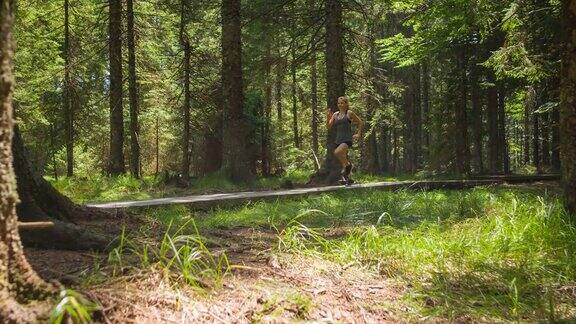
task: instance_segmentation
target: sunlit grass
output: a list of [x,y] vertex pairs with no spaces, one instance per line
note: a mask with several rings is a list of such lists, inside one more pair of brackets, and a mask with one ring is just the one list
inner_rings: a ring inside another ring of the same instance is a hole
[[184,284],[201,292],[206,288],[221,287],[223,278],[231,268],[225,253],[216,254],[209,250],[205,243],[205,238],[200,235],[193,221],[190,221],[179,226],[173,226],[169,224],[164,234],[159,242],[150,241],[144,241],[140,238],[129,238],[125,231],[121,232],[116,245],[108,255],[108,265],[111,269],[111,275],[116,276],[124,274],[134,268],[145,270],[160,270],[171,283],[176,286]]
[[[486,321],[547,321],[576,318],[576,302],[571,294],[576,283],[576,229],[565,221],[566,216],[554,188],[549,191],[541,187],[512,187],[490,186],[466,190],[403,191],[344,191],[301,198],[254,202],[230,209],[221,208],[208,211],[194,211],[184,205],[142,209],[145,219],[171,228],[155,244],[132,241],[121,237],[109,260],[117,275],[124,273],[131,263],[126,258],[130,255],[138,259],[139,266],[161,270],[174,285],[184,284],[199,289],[220,285],[230,266],[226,257],[210,251],[200,233],[215,228],[227,229],[249,227],[277,233],[278,239],[274,251],[291,254],[303,254],[347,265],[354,264],[362,269],[380,274],[384,278],[395,278],[410,287],[401,302],[406,316],[416,319],[435,318],[454,320],[464,316]],[[240,189],[216,177],[203,179],[199,186],[208,191],[212,188]],[[124,179],[123,187],[136,190],[138,186]],[[274,185],[261,180],[262,187]]]
[[[300,184],[305,184],[309,179],[313,171],[292,169],[277,177],[258,177],[251,183],[238,184],[234,183],[219,173],[210,174],[204,177],[192,179],[188,188],[179,187],[174,184],[166,184],[161,177],[146,176],[141,179],[134,178],[129,175],[123,175],[115,177],[109,177],[98,174],[91,175],[87,177],[59,177],[57,180],[51,177],[46,177],[57,189],[77,203],[118,201],[125,200],[139,200],[187,195],[243,191],[280,189],[284,187],[296,186]],[[383,175],[371,175],[360,173],[355,173],[353,178],[359,183],[363,183],[387,181],[399,181],[429,178],[431,175],[399,175],[395,176]]]
[[[355,264],[364,269],[381,274],[385,278],[395,278],[405,282],[410,288],[403,301],[417,319],[426,316],[454,319],[467,314],[477,319],[529,321],[573,318],[576,305],[571,295],[571,290],[576,284],[576,229],[565,221],[566,215],[557,196],[541,188],[522,187],[518,188],[483,187],[474,189],[455,191],[446,190],[385,192],[381,191],[345,192],[306,197],[302,199],[252,203],[230,210],[219,209],[208,212],[194,212],[184,207],[172,207],[145,211],[151,217],[156,217],[163,222],[185,222],[193,218],[200,229],[254,227],[277,232],[279,237],[276,250],[280,252],[304,254],[345,264]],[[337,235],[329,233],[336,228],[341,228]]]
[[87,177],[60,177],[56,180],[50,177],[46,177],[58,190],[78,203],[129,200],[138,200],[165,197],[197,194],[273,189],[279,189],[288,181],[294,184],[306,182],[310,174],[304,171],[292,170],[279,177],[273,177],[267,178],[259,177],[251,183],[243,184],[235,184],[218,173],[213,174],[197,179],[192,179],[188,188],[183,188],[164,183],[161,177],[146,176],[141,179],[137,179],[127,175],[115,177],[108,177],[97,174]]
[[[576,229],[566,222],[566,216],[560,203],[552,198],[546,199],[535,195],[504,191],[494,195],[480,192],[484,205],[468,197],[453,197],[453,215],[436,219],[426,218],[408,226],[389,221],[394,211],[375,224],[354,227],[343,238],[325,238],[321,229],[309,227],[301,223],[294,223],[279,232],[278,251],[312,255],[347,264],[351,262],[375,271],[387,277],[400,278],[413,287],[406,299],[419,315],[445,317],[454,319],[465,314],[496,319],[517,320],[546,320],[573,318],[576,304],[570,292],[576,281]],[[416,208],[426,213],[424,204]],[[438,204],[433,200],[427,199],[431,206]]]
[[52,324],[69,323],[92,323],[93,321],[92,314],[101,308],[98,305],[90,301],[78,292],[70,289],[61,290],[57,303],[52,310],[48,322]]

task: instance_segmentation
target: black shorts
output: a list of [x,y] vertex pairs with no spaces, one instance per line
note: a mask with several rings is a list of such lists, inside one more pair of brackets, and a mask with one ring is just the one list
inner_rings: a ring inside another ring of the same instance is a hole
[[344,143],[347,144],[347,145],[349,149],[352,148],[353,144],[353,142],[351,141],[343,141],[345,142],[335,143],[337,148],[339,145]]

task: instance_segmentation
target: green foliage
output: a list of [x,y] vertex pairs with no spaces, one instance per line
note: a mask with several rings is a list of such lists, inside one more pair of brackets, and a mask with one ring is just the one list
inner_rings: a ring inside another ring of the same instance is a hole
[[101,308],[100,307],[87,299],[79,293],[71,289],[67,289],[60,292],[58,304],[53,309],[50,316],[49,323],[54,324],[66,323],[70,321],[74,323],[93,323],[92,314],[93,313]]
[[[176,228],[172,228],[172,223],[169,224],[160,242],[156,244],[128,238],[124,230],[120,235],[117,246],[109,253],[108,263],[112,268],[112,276],[124,274],[131,268],[138,267],[145,269],[149,268],[161,270],[166,278],[174,285],[186,284],[200,292],[207,288],[218,287],[222,286],[222,280],[229,271],[231,266],[225,253],[214,253],[207,248],[205,240],[199,233],[193,220],[188,220]],[[135,257],[139,261],[136,265],[134,261]]]
[[194,218],[200,229],[256,227],[272,230],[278,234],[278,241],[273,253],[295,253],[334,261],[344,265],[354,265],[397,280],[410,287],[401,303],[410,306],[408,316],[428,316],[454,320],[462,316],[491,321],[512,320],[530,321],[565,318],[576,306],[566,290],[576,279],[576,264],[571,252],[576,248],[576,229],[566,222],[565,212],[554,190],[525,187],[511,188],[486,187],[459,191],[406,191],[394,192],[376,191],[335,193],[292,200],[253,203],[231,210],[217,210],[201,213],[178,207],[145,212],[165,223],[176,222],[184,224]]
[[[74,201],[80,203],[148,199],[175,196],[237,191],[279,189],[284,182],[301,183],[306,182],[309,176],[308,171],[299,169],[294,165],[287,170],[282,176],[256,179],[252,184],[236,184],[219,173],[211,174],[201,178],[192,180],[190,188],[181,188],[170,184],[166,184],[162,176],[156,177],[146,176],[141,179],[137,179],[127,175],[115,177],[106,177],[97,173],[87,178],[75,177],[59,177],[57,181],[52,177],[45,177],[54,187]],[[377,177],[368,177],[365,179],[377,179]]]
[[[226,256],[223,252],[216,255],[207,248],[193,221],[191,222],[182,226],[169,235],[170,225],[163,238],[158,251],[155,256],[158,260],[158,266],[162,268],[167,276],[171,277],[178,282],[184,282],[196,288],[219,287],[222,285],[222,280],[231,267]],[[191,234],[183,234],[184,230],[189,229],[189,223],[195,232]]]
[[561,287],[568,286],[576,279],[576,266],[570,252],[576,248],[576,230],[565,221],[566,217],[559,201],[553,198],[543,198],[534,193],[505,190],[494,193],[480,188],[451,197],[452,206],[439,214],[435,209],[439,193],[428,196],[416,195],[410,202],[409,212],[399,219],[397,211],[388,207],[371,226],[353,227],[344,237],[324,238],[320,229],[313,229],[300,224],[290,224],[280,233],[279,246],[280,251],[318,256],[346,264],[354,263],[371,268],[387,276],[399,277],[415,287],[408,297],[421,314],[454,318],[466,314],[498,320],[543,319],[567,316],[576,306],[570,298],[561,292]]

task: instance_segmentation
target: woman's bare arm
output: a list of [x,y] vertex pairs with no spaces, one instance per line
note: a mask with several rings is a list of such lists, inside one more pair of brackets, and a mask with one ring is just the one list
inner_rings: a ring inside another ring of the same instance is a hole
[[334,113],[328,108],[327,113],[327,125],[326,123],[328,130],[329,128],[330,130],[334,123],[334,118],[336,114]]
[[357,130],[355,135],[353,135],[353,139],[357,141],[362,137],[362,134],[364,123],[353,111],[349,110],[348,111],[348,116],[352,122],[356,125],[357,129]]

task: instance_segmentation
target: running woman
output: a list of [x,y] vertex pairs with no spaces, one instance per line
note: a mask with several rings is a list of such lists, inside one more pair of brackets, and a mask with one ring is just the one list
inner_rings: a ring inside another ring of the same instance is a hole
[[[348,150],[352,147],[354,142],[358,142],[361,137],[364,123],[354,112],[349,109],[349,101],[346,96],[338,97],[338,111],[333,113],[329,108],[327,112],[327,124],[328,130],[336,126],[336,141],[335,139],[336,148],[334,154],[340,163],[342,168],[341,171],[343,183],[351,184],[350,173],[352,169],[352,165],[348,159]],[[355,124],[357,131],[353,136],[352,128],[352,124]]]

